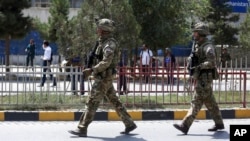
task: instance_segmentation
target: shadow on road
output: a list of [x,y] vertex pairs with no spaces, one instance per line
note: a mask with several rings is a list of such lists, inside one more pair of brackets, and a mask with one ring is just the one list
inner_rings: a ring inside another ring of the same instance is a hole
[[[113,138],[105,137],[101,137],[89,136],[87,137],[86,138],[97,139],[99,140],[106,141],[146,141],[145,139],[141,138],[133,137],[139,134],[129,134],[127,135],[120,135]],[[71,138],[82,138],[77,136],[71,136]],[[83,136],[84,139],[85,137],[84,138]]]

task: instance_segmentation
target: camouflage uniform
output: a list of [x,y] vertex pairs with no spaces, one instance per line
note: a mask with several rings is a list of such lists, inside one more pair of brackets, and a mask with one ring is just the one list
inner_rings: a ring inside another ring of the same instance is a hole
[[191,107],[180,125],[176,124],[173,126],[185,133],[186,135],[195,118],[198,113],[202,107],[204,103],[216,125],[207,131],[215,131],[218,129],[224,129],[224,126],[220,110],[213,94],[212,86],[212,82],[215,77],[215,69],[217,72],[216,65],[216,60],[215,49],[212,43],[210,42],[205,38],[206,39],[201,42],[197,43],[195,46],[195,54],[198,58],[198,64],[195,68],[194,75],[194,79],[196,79],[195,91],[193,99],[191,102]]
[[201,45],[197,45],[196,48],[196,52],[199,59],[200,65],[199,71],[195,71],[195,73],[199,73],[196,81],[195,92],[193,100],[191,101],[191,105],[192,105],[189,111],[183,120],[183,124],[187,126],[188,127],[190,127],[195,117],[198,113],[202,107],[203,104],[205,104],[213,119],[216,124],[223,124],[223,123],[220,111],[217,103],[213,94],[212,86],[213,76],[214,75],[212,71],[211,71],[215,66],[215,55],[214,46],[210,43],[206,42],[203,44],[207,44],[205,46]]
[[[108,36],[102,36],[99,40],[99,44],[95,52],[95,54],[97,57],[97,63],[96,65],[92,67],[92,72],[95,78],[95,82],[93,83],[91,92],[87,100],[87,107],[86,112],[81,115],[80,121],[78,127],[79,131],[81,134],[74,134],[80,136],[85,134],[86,137],[87,135],[87,129],[88,125],[92,122],[96,112],[97,108],[98,108],[101,101],[105,96],[113,106],[114,106],[117,113],[121,118],[126,127],[124,132],[120,132],[125,134],[128,133],[136,128],[135,124],[126,110],[126,109],[119,99],[116,95],[116,92],[113,85],[113,77],[115,68],[117,65],[119,59],[118,58],[119,56],[117,55],[119,51],[118,49],[118,45],[115,39],[113,39],[111,35],[106,35]],[[109,20],[107,19],[101,19],[104,20]],[[75,133],[70,132],[73,134]]]

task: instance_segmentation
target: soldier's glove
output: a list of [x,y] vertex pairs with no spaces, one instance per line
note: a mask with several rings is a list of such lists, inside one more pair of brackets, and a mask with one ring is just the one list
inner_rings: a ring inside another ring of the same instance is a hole
[[82,71],[85,79],[86,79],[90,76],[93,71],[91,68],[86,68],[88,69],[85,69]]

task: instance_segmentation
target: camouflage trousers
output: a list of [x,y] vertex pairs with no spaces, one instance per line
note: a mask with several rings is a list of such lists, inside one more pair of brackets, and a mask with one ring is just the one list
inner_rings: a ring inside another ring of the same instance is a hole
[[116,92],[113,86],[113,82],[112,78],[107,78],[105,79],[95,79],[95,82],[93,83],[91,92],[87,100],[87,108],[85,112],[81,115],[79,125],[78,123],[78,128],[82,130],[86,130],[89,124],[93,121],[96,111],[98,108],[101,101],[104,97],[114,106],[115,110],[123,122],[126,127],[130,127],[130,126],[134,125],[134,122],[128,113],[126,109],[119,99],[117,95],[116,97]]
[[215,98],[213,94],[212,87],[212,75],[211,77],[209,76],[205,73],[205,75],[201,75],[196,82],[195,91],[194,96],[191,102],[191,107],[186,115],[183,120],[182,124],[189,128],[192,124],[196,116],[201,109],[203,105],[204,104],[215,123],[216,124],[223,124],[222,116]]

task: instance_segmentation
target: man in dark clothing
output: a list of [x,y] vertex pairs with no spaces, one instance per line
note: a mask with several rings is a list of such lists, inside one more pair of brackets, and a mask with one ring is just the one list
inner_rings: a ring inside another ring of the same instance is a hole
[[[127,67],[126,69],[127,63],[127,53],[126,51],[128,50],[122,50],[120,56],[120,60],[118,64],[119,68],[119,88],[118,86],[119,90],[119,94],[122,95],[125,93],[126,94],[128,93],[127,84],[127,79],[126,75]],[[123,92],[122,90],[123,88]]]
[[70,73],[69,77],[71,81],[71,86],[72,94],[74,95],[78,95],[77,92],[77,83],[79,80],[80,84],[80,94],[83,95],[84,95],[84,79],[83,75],[80,74],[81,71],[82,73],[82,69],[81,58],[79,57],[75,57],[66,59],[67,61],[67,62],[66,66],[71,67],[67,69],[67,72],[71,72]]
[[164,66],[166,70],[168,79],[168,84],[174,84],[174,71],[176,67],[175,61],[175,57],[174,54],[172,54],[171,50],[168,48],[165,49],[164,62]]
[[26,48],[25,51],[27,53],[26,60],[26,70],[28,70],[29,63],[30,61],[30,65],[32,68],[32,70],[34,70],[33,67],[33,62],[35,55],[35,47],[34,40],[32,39],[30,39],[30,42]]
[[222,51],[220,58],[221,58],[221,65],[222,69],[221,70],[222,73],[220,79],[221,81],[223,77],[223,72],[225,69],[225,81],[227,81],[228,76],[227,72],[228,72],[227,68],[228,70],[228,63],[231,59],[231,57],[229,53],[228,53],[226,48],[223,48]]

